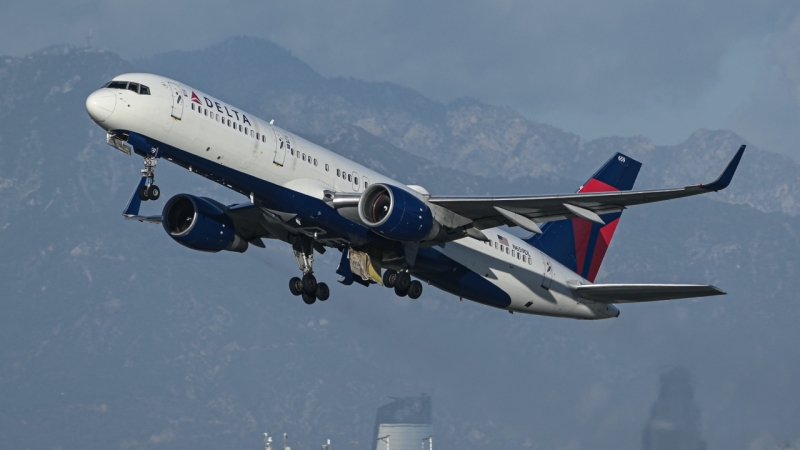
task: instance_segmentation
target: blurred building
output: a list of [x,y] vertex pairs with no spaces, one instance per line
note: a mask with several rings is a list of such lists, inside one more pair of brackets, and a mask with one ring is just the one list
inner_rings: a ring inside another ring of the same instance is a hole
[[661,375],[659,395],[651,409],[650,416],[643,433],[642,446],[643,450],[705,450],[706,444],[701,436],[700,415],[699,409],[694,402],[690,374],[683,368],[674,368]]
[[[391,403],[379,407],[376,417],[373,436],[373,450],[387,450],[387,441],[378,439],[389,435],[389,450],[421,450],[423,446],[423,440],[432,436],[432,409],[431,398],[427,395],[423,394],[417,397],[393,398]],[[426,441],[424,450],[428,450],[428,442]]]

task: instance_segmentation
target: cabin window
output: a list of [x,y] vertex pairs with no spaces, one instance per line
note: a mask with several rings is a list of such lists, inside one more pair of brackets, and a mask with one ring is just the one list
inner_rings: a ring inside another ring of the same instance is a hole
[[256,138],[257,140],[260,139],[260,133],[257,132],[256,134]]
[[150,95],[150,92],[149,87],[142,85],[140,87],[140,94],[143,95]]
[[312,164],[312,159],[310,155],[308,156],[308,160],[307,160],[309,164]]
[[343,172],[342,173],[342,177],[345,181],[347,178],[347,174]]
[[347,177],[348,181],[352,181],[352,177],[351,174],[348,174]]
[[515,253],[513,250],[511,253],[512,258],[515,257]]
[[339,169],[337,169],[336,174],[337,172],[337,177],[341,176],[341,170]]
[[193,102],[191,105],[191,109],[194,110],[195,110],[195,105]]
[[254,137],[254,133],[255,134],[253,130],[251,128],[250,132],[250,136],[253,137]]
[[510,252],[510,248],[508,247],[506,247],[506,254],[509,254]]
[[231,127],[229,126],[231,126],[231,122],[230,119],[227,119],[227,126]]
[[241,132],[243,131],[243,127],[240,123],[238,126],[238,130]]
[[262,135],[261,138],[262,142],[266,143],[264,142],[266,142],[266,138],[265,135]]
[[138,94],[139,88],[139,84],[137,83],[130,82],[128,85],[127,89],[134,92]]
[[500,245],[500,250],[502,253],[505,249],[504,245]]
[[304,161],[306,160],[306,156],[304,152],[302,155],[302,160]]
[[244,134],[248,134],[248,128],[246,127],[244,127]]
[[314,160],[314,166],[317,166],[318,164],[318,162],[316,158]]
[[208,110],[206,109],[204,109],[204,115],[207,116],[208,114]]
[[364,183],[364,188],[366,189],[368,187],[368,183],[366,180]]
[[527,262],[527,255],[523,255],[522,258],[523,263],[526,262]]
[[[295,154],[295,153],[294,149],[290,149],[290,153],[293,157]],[[299,157],[299,154],[298,155]]]
[[329,170],[329,165],[327,164],[325,164],[325,169],[327,173]]
[[494,244],[495,249],[499,248],[498,247],[498,243],[499,242],[495,241]]
[[521,254],[519,253],[517,253],[517,258],[518,260],[522,259],[521,256]]
[[114,89],[126,89],[128,83],[124,81],[111,81],[107,86],[107,88]]
[[529,258],[528,260],[528,264],[531,265],[532,265],[532,258]]
[[219,114],[216,114],[215,116],[215,120],[218,122],[220,122],[220,118]]

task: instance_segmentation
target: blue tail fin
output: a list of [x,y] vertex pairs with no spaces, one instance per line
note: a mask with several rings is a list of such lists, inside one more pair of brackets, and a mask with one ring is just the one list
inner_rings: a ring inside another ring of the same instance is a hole
[[[603,225],[580,218],[550,222],[541,227],[543,234],[532,236],[527,242],[589,281],[594,282],[604,257],[620,219],[621,212],[602,215]],[[582,186],[578,189],[578,192],[599,192],[631,190],[641,167],[641,163],[620,153],[616,153]]]

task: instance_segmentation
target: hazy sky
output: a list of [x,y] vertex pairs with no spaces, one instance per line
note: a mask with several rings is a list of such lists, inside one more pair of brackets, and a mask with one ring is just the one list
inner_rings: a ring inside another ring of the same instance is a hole
[[547,122],[589,138],[610,135],[645,135],[660,143],[677,143],[699,128],[731,128],[765,148],[800,156],[793,143],[800,135],[800,3],[796,0],[615,0],[600,2],[590,0],[534,1],[415,0],[393,1],[342,0],[334,2],[295,0],[288,2],[238,0],[225,2],[201,0],[166,2],[145,0],[134,3],[116,0],[6,0],[0,4],[0,54],[19,56],[55,43],[83,44],[90,33],[94,44],[133,58],[176,49],[188,50],[202,48],[236,34],[267,38],[288,49],[326,76],[339,75],[374,81],[390,81],[414,88],[433,98],[445,101],[468,95],[492,104],[512,107],[534,119]]

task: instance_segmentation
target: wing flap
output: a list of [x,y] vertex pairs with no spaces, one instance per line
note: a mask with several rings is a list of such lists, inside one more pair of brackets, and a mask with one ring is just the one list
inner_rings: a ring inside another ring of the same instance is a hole
[[709,285],[679,284],[594,284],[592,285],[570,285],[571,289],[576,296],[583,299],[604,303],[631,303],[701,297],[721,295],[727,294],[715,286]]

